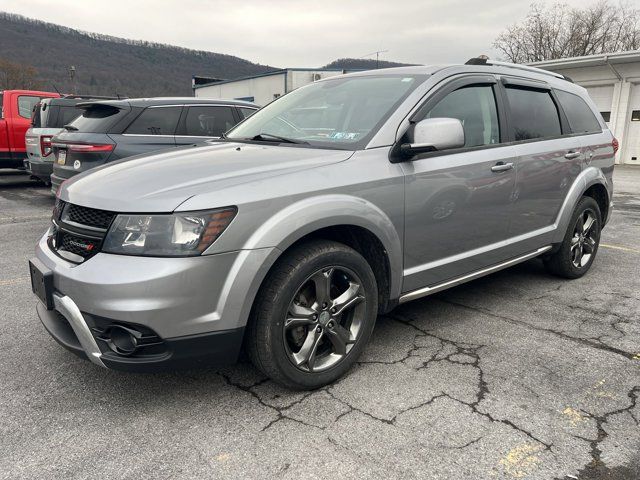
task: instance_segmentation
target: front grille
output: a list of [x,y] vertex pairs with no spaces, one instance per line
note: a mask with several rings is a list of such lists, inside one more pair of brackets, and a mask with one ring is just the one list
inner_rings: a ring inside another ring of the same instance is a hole
[[49,245],[58,255],[67,260],[76,263],[82,263],[100,251],[104,238],[111,223],[116,214],[111,212],[85,207],[63,202],[58,200],[54,209],[53,221],[54,225],[53,234],[49,240]]
[[115,214],[107,211],[89,208],[72,204],[68,204],[64,211],[65,219],[76,223],[93,227],[107,229],[109,226]]
[[62,250],[79,256],[85,259],[91,256],[98,251],[102,240],[89,239],[63,231],[61,231],[58,240],[58,250]]

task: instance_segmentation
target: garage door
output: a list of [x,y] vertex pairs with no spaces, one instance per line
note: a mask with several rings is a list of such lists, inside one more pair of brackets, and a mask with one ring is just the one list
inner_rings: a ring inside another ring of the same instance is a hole
[[608,126],[610,126],[613,97],[613,85],[606,85],[608,86],[587,87],[588,94],[594,102],[601,113]]
[[621,153],[625,156],[622,160],[624,164],[635,164],[640,165],[640,84],[633,84],[630,96],[629,115],[629,125],[626,142],[626,147],[624,152]]

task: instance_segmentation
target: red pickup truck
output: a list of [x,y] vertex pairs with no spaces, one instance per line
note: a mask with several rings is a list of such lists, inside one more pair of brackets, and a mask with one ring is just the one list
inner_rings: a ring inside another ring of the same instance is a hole
[[25,134],[30,125],[30,121],[33,108],[42,98],[56,98],[61,96],[57,93],[23,90],[6,90],[0,92],[0,104],[2,108],[0,116],[0,168],[24,168],[23,162],[26,157],[25,140]]

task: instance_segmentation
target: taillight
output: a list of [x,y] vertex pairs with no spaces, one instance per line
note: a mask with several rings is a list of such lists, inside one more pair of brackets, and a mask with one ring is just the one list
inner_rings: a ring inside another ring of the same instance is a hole
[[40,137],[40,148],[42,156],[45,157],[52,153],[52,146],[51,142],[52,136],[43,135],[41,136]]
[[110,144],[70,144],[67,146],[69,151],[85,153],[91,153],[108,152],[113,151],[114,145]]
[[614,156],[616,154],[619,148],[619,144],[618,140],[614,137],[611,144],[613,148],[614,152]]

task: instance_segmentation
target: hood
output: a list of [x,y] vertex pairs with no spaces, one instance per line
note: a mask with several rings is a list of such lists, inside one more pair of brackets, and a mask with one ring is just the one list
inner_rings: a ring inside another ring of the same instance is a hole
[[304,148],[274,145],[226,142],[203,146],[194,146],[170,150],[155,154],[132,157],[108,164],[79,175],[63,183],[60,194],[62,200],[88,207],[119,212],[171,212],[188,199],[199,194],[210,193],[240,184],[347,160],[352,155],[351,151]]

